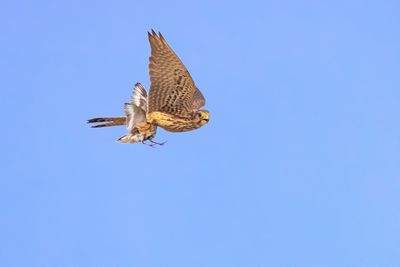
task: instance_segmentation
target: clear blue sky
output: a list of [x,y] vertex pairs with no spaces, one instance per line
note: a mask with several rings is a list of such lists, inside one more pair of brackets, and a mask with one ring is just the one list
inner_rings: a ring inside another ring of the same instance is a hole
[[[1,91],[0,266],[59,267],[129,267],[227,267],[280,266],[286,267],[400,266],[400,73],[400,5],[398,1],[247,1],[238,4],[231,1],[6,1],[0,2],[0,53]],[[159,131],[156,140],[169,142],[163,147],[154,149],[141,145],[122,145],[114,141],[125,133],[125,128],[90,129],[84,120],[92,117],[122,114],[123,103],[128,100],[134,83],[138,81],[149,87],[148,68],[149,45],[146,31],[152,28],[161,31],[188,68],[205,97],[212,116],[208,125],[196,131],[177,134]]]

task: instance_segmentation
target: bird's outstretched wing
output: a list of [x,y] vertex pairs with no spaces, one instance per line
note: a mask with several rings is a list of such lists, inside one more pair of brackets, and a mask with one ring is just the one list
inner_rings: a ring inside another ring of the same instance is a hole
[[151,48],[151,53],[149,65],[149,69],[151,85],[149,95],[149,113],[156,111],[159,111],[171,114],[184,116],[189,114],[194,108],[204,103],[204,98],[201,93],[197,88],[187,69],[160,33],[156,34],[153,30],[148,35]]

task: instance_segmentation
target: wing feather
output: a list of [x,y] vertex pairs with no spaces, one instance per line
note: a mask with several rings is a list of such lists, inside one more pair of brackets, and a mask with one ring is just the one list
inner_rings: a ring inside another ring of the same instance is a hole
[[193,99],[192,108],[194,110],[198,110],[203,106],[205,105],[206,101],[203,95],[200,90],[196,87],[196,91],[195,91]]
[[146,122],[147,108],[148,107],[147,100],[147,95],[146,91],[140,83],[136,83],[134,88],[132,94],[130,103],[125,103],[124,108],[125,115],[127,116],[127,127],[129,131],[133,131],[137,125]]
[[193,80],[190,74],[182,62],[169,45],[161,33],[157,33],[152,30],[148,35],[151,48],[151,55],[149,61],[149,69],[151,85],[149,95],[149,113],[155,111],[159,111],[182,116],[188,115],[193,110],[193,106],[198,104],[195,99],[195,96],[197,89]]

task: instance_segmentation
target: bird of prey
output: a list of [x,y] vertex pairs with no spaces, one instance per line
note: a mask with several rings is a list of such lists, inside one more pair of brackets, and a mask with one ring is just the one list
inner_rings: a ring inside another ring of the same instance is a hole
[[201,127],[208,123],[210,116],[209,111],[200,108],[205,105],[205,99],[201,92],[196,86],[190,74],[182,62],[169,45],[161,33],[157,33],[153,31],[147,33],[151,48],[151,55],[149,59],[150,88],[148,96],[143,86],[139,82],[135,85],[130,102],[124,105],[125,116],[117,117],[96,118],[88,120],[88,123],[102,123],[92,126],[92,128],[122,125],[126,125],[128,129],[128,133],[116,141],[123,143],[133,143],[149,141],[151,146],[157,144],[161,145],[165,143],[159,143],[152,141],[156,134],[157,126],[171,132],[181,132],[190,131]]

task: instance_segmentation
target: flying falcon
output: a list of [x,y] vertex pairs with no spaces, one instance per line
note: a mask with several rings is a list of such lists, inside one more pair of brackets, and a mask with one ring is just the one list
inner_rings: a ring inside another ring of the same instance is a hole
[[130,102],[125,104],[124,109],[125,116],[115,117],[96,118],[88,120],[88,123],[101,123],[91,127],[94,128],[112,126],[126,125],[128,129],[128,133],[116,141],[123,143],[133,143],[149,141],[153,147],[156,144],[161,145],[165,143],[158,143],[153,141],[158,126],[170,132],[182,132],[194,130],[208,123],[210,115],[209,111],[200,108],[205,105],[205,98],[195,84],[187,69],[175,53],[161,34],[157,33],[153,30],[147,33],[151,48],[151,55],[149,59],[150,89],[148,94],[143,86],[139,82],[134,87]]

